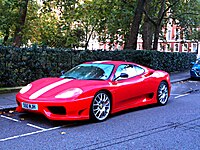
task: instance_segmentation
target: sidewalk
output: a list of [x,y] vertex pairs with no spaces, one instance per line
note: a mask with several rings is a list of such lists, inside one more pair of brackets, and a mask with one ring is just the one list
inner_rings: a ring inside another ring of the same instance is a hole
[[[21,89],[21,87],[18,87],[14,88],[6,88],[2,91],[1,89],[0,94],[0,111],[11,109],[15,109],[17,106],[15,99],[15,96],[17,92]],[[176,82],[182,81],[186,80],[190,78],[190,73],[189,71],[185,71],[185,72],[174,73],[170,74],[170,80],[172,84]]]
[[175,73],[171,73],[170,76],[170,80],[171,84],[181,81],[182,81],[186,80],[190,78],[190,71],[189,70],[187,71]]

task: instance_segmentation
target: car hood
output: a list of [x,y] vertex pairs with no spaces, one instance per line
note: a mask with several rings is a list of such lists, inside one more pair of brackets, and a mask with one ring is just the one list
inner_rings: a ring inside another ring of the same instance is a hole
[[41,99],[50,98],[54,98],[56,95],[69,89],[75,88],[79,88],[84,91],[85,91],[99,87],[101,85],[106,84],[106,81],[90,80],[82,80],[72,79],[54,78],[45,78],[34,81],[30,84],[32,85],[30,89],[30,90],[23,94],[20,95],[24,97],[25,98],[31,99],[30,98],[31,96],[35,98],[31,98],[32,99],[36,99],[40,98]]

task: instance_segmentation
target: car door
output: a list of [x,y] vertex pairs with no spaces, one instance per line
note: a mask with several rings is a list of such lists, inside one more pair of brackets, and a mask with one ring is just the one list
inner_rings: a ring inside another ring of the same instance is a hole
[[[149,78],[144,76],[145,75],[145,71],[143,68],[133,65],[127,64],[123,64],[118,67],[115,74],[115,79],[118,78],[118,79],[112,82],[113,86],[115,86],[115,89],[113,93],[113,101],[114,99],[113,106],[114,110],[118,111],[121,110],[139,105],[145,101],[145,92],[149,90],[147,86],[148,82],[146,80],[150,79]],[[122,78],[118,77],[123,73],[124,74],[128,74],[128,77],[126,78]]]

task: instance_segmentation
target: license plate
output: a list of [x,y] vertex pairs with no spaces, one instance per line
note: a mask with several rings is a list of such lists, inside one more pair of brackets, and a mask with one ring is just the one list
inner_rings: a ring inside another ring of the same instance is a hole
[[36,104],[31,104],[23,102],[22,103],[22,108],[30,110],[38,110],[38,105]]

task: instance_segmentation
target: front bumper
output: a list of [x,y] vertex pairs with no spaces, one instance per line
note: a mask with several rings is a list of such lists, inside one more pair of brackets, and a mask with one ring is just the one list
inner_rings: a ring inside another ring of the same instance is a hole
[[[88,120],[89,118],[90,111],[90,107],[93,97],[88,97],[83,99],[67,100],[59,100],[61,99],[53,100],[44,100],[46,101],[38,100],[31,100],[23,98],[20,94],[17,94],[16,99],[18,106],[16,109],[17,112],[29,112],[42,114],[48,118],[48,119],[53,120]],[[37,110],[33,110],[27,109],[22,108],[22,102],[29,104],[35,104],[39,107],[38,108]]]

